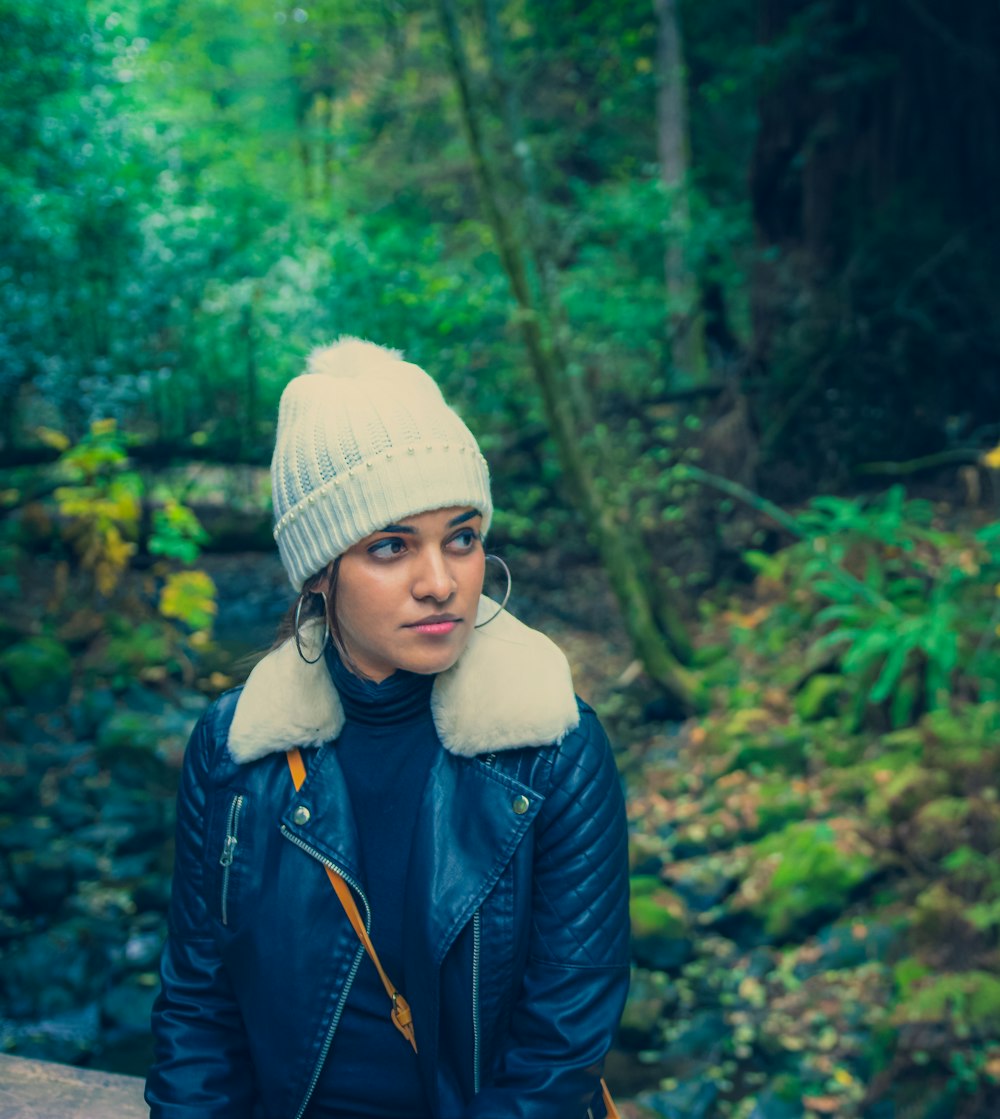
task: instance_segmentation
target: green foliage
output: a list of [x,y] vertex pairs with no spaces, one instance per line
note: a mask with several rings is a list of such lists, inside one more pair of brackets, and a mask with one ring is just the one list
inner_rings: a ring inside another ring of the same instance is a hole
[[148,543],[150,553],[163,556],[187,564],[195,563],[202,547],[208,542],[208,537],[194,513],[175,498],[169,497],[153,512],[153,528]]
[[[792,585],[800,604],[795,614],[783,613],[781,621],[795,621],[812,633],[807,663],[823,665],[834,659],[840,676],[830,679],[831,695],[844,685],[852,723],[860,725],[867,707],[885,706],[893,726],[904,726],[923,710],[946,710],[956,689],[969,688],[989,700],[1000,663],[993,634],[1000,616],[995,607],[994,587],[1000,578],[1000,558],[995,547],[1000,531],[996,524],[965,535],[936,528],[929,503],[906,500],[902,487],[895,487],[876,500],[817,497],[793,521],[802,540],[773,557],[751,552],[747,560],[764,578]],[[813,707],[813,683],[801,701],[807,711]]]

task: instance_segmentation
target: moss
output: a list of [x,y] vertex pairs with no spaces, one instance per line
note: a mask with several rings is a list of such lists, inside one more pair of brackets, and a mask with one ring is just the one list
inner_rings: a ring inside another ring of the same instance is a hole
[[690,921],[687,907],[679,895],[653,876],[641,875],[631,879],[630,915],[634,937],[682,938],[687,935]]
[[873,849],[861,835],[858,823],[848,820],[796,822],[754,845],[752,870],[739,895],[743,906],[763,921],[766,933],[775,937],[787,937],[803,924],[807,925],[841,910],[855,890],[874,875],[879,868]]

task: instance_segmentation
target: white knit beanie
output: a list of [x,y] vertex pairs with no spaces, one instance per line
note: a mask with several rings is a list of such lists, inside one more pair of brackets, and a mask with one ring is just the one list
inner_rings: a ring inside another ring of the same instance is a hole
[[488,467],[470,430],[446,403],[432,378],[417,366],[403,361],[400,352],[347,336],[331,346],[314,350],[307,361],[307,372],[293,379],[282,392],[271,472],[276,539],[283,565],[296,591],[312,575],[369,534],[412,514],[454,506],[472,506],[481,512],[484,535],[493,516]]

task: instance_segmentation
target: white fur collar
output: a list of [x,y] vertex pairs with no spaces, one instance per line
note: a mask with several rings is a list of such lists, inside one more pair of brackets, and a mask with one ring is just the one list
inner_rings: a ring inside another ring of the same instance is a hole
[[[453,754],[471,756],[518,747],[544,745],[561,740],[579,721],[570,670],[564,654],[546,637],[503,611],[492,621],[474,632],[459,662],[436,678],[431,697],[432,714],[441,743]],[[289,748],[320,745],[338,737],[344,722],[343,708],[323,658],[311,666],[302,661],[291,638],[257,664],[244,686],[229,730],[228,747],[233,760],[243,763]],[[478,616],[485,619],[497,610],[496,604],[483,597]]]

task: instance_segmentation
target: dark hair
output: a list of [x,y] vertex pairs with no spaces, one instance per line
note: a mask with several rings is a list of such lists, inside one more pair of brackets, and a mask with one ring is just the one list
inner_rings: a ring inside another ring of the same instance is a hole
[[[300,624],[313,619],[322,618],[326,609],[326,623],[331,641],[342,663],[354,674],[364,680],[370,679],[355,661],[345,645],[336,612],[336,593],[341,559],[338,555],[326,568],[307,579],[300,594],[302,604],[298,619]],[[281,620],[272,649],[276,649],[288,639],[294,637],[298,600],[295,601]],[[313,589],[328,574],[329,586],[325,595]]]

